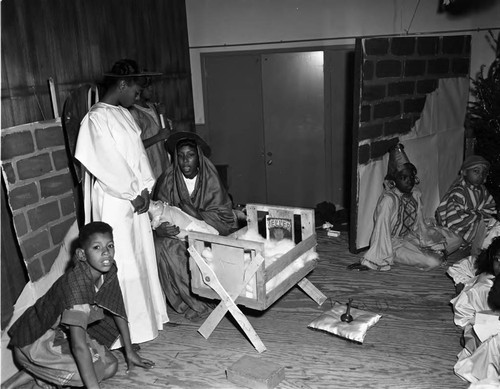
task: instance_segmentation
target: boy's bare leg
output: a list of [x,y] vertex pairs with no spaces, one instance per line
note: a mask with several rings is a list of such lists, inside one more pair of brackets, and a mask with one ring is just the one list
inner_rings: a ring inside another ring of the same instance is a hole
[[19,387],[28,383],[34,380],[33,376],[32,376],[24,370],[21,370],[15,374],[1,385],[1,389],[13,389]]

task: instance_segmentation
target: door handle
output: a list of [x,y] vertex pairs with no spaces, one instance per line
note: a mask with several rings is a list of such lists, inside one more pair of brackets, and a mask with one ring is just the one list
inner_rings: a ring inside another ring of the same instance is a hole
[[267,165],[272,165],[273,164],[273,160],[271,159],[267,161]]

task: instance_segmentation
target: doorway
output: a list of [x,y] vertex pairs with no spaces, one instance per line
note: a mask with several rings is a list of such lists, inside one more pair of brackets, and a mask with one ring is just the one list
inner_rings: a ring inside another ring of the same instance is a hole
[[259,203],[314,208],[319,202],[328,201],[346,208],[349,172],[350,137],[348,140],[351,112],[345,108],[353,106],[348,100],[352,92],[353,81],[347,77],[349,59],[354,48],[284,52],[244,52],[203,54],[202,59],[205,105],[209,140],[212,148],[212,161],[218,165],[226,165],[228,186],[235,203]]

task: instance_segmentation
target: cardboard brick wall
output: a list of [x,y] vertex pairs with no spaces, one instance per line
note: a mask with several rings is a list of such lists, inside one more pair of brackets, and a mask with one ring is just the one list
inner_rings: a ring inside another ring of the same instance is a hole
[[13,222],[21,252],[31,281],[36,281],[49,271],[58,254],[60,245],[70,227],[76,219],[73,191],[74,185],[69,169],[63,131],[60,120],[51,120],[43,122],[31,123],[1,130],[1,143],[2,174],[7,188],[9,205],[12,212]]

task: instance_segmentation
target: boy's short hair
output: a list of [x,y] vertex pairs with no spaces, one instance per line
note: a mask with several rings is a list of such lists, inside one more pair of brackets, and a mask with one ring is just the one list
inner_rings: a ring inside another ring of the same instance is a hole
[[113,235],[113,231],[112,227],[108,224],[104,222],[99,221],[89,223],[82,227],[79,233],[79,237],[78,242],[80,248],[83,248],[90,239],[93,234],[99,233],[103,234],[108,233]]
[[471,155],[465,159],[461,167],[461,170],[465,171],[476,166],[485,166],[486,168],[490,168],[490,163],[486,159],[481,156],[477,155]]
[[495,260],[494,256],[500,251],[500,236],[492,239],[490,245],[485,249],[481,251],[477,258],[475,265],[477,270],[476,275],[483,273],[494,274],[493,264]]

